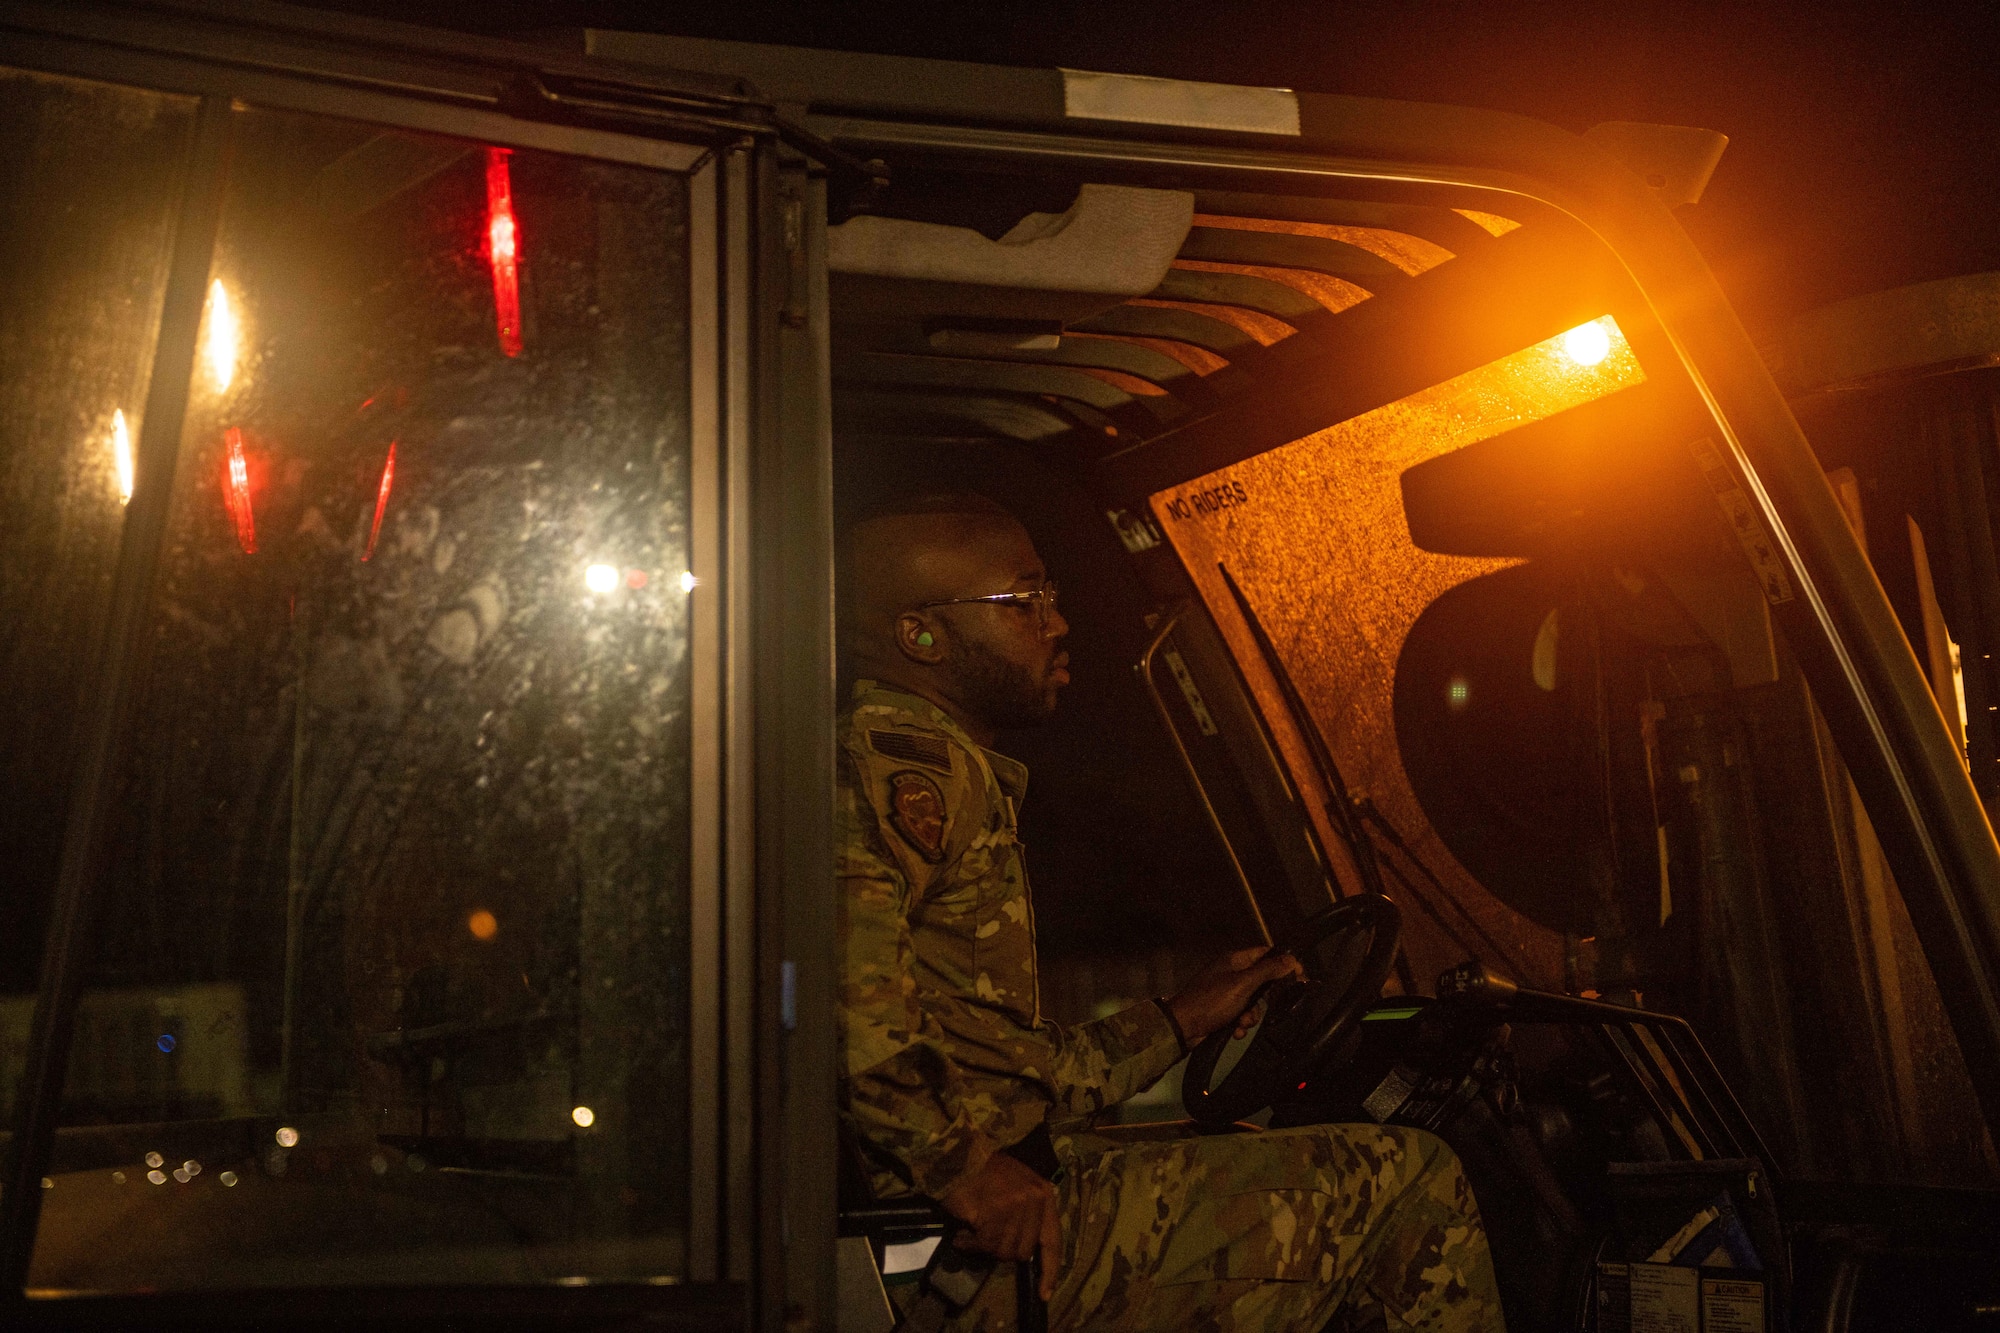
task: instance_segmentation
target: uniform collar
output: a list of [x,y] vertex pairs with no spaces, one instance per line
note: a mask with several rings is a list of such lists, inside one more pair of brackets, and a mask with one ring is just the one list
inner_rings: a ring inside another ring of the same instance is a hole
[[1004,793],[1018,806],[1024,799],[1029,770],[1021,761],[979,745],[971,739],[951,716],[923,697],[878,681],[864,678],[854,681],[852,700],[857,703],[868,695],[888,696],[888,701],[946,732],[949,736],[985,759]]

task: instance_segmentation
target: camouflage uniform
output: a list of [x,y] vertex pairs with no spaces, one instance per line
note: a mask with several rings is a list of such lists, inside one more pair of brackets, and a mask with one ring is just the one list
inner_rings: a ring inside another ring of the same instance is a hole
[[[840,727],[837,848],[843,969],[841,1110],[869,1156],[877,1194],[938,1194],[1045,1122],[1062,1161],[1063,1277],[1051,1309],[1051,1329],[1321,1329],[1337,1308],[1382,1312],[1390,1328],[1485,1330],[1503,1327],[1484,1230],[1456,1158],[1437,1138],[1398,1127],[1318,1126],[1254,1135],[1200,1137],[1166,1126],[1145,1142],[1092,1127],[1099,1113],[1150,1085],[1183,1055],[1172,1023],[1155,1001],[1067,1030],[1040,1017],[1031,901],[1014,815],[1028,776],[1023,765],[975,745],[947,715],[919,697],[861,680]],[[1012,1282],[993,1281],[953,1327],[998,1330],[1011,1326]]]

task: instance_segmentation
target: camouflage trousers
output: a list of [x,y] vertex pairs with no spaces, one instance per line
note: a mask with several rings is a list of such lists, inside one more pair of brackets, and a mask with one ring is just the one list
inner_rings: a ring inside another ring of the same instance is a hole
[[[1458,1158],[1440,1139],[1421,1131],[1392,1126],[1323,1125],[1253,1134],[1194,1136],[1181,1126],[1151,1127],[1161,1137],[1134,1142],[1088,1133],[1056,1136],[1066,1170],[1060,1187],[1066,1264],[1050,1311],[1049,1328],[1067,1333],[1098,1330],[1305,1333],[1344,1327],[1498,1333],[1504,1326],[1486,1235]],[[1000,1330],[1012,1327],[1013,1281],[1004,1264],[973,1307],[952,1323],[955,1329]]]

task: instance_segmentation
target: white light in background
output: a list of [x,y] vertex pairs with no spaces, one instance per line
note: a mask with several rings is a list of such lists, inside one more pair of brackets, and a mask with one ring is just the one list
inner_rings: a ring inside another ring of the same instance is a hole
[[1610,354],[1611,340],[1609,332],[1600,321],[1592,321],[1569,330],[1562,335],[1561,345],[1564,355],[1577,365],[1587,367],[1598,365]]
[[572,1109],[571,1118],[579,1128],[590,1128],[594,1123],[594,1112],[590,1107],[580,1105]]
[[112,426],[112,441],[113,457],[121,503],[129,503],[135,488],[135,464],[129,427],[124,413],[120,409],[114,411]]
[[278,1129],[274,1136],[276,1142],[280,1147],[287,1148],[295,1147],[299,1141],[300,1136],[295,1128],[287,1126]]
[[239,320],[223,282],[218,278],[211,283],[203,355],[210,377],[218,392],[227,392],[233,381],[241,346],[241,329]]
[[682,593],[691,593],[697,585],[698,581],[691,571],[683,571],[679,577],[679,585]]
[[599,563],[588,566],[584,573],[584,581],[589,591],[596,594],[607,594],[615,591],[620,582],[619,570],[612,565]]

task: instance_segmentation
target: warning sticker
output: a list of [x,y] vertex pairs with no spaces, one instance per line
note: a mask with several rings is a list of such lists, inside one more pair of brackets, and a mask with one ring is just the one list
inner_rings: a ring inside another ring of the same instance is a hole
[[1689,447],[1724,516],[1749,560],[1768,601],[1775,605],[1791,601],[1794,595],[1785,565],[1770,534],[1713,440],[1703,437],[1691,441]]
[[1694,1269],[1648,1263],[1632,1263],[1629,1269],[1631,1314],[1629,1327],[1632,1333],[1698,1333],[1700,1309],[1698,1272]]
[[1597,1333],[1630,1333],[1630,1312],[1631,1308],[1629,1264],[1601,1261],[1598,1265],[1598,1305]]
[[1763,1285],[1760,1281],[1706,1278],[1701,1281],[1701,1308],[1703,1333],[1766,1333]]
[[1167,650],[1164,655],[1169,667],[1185,698],[1202,734],[1207,736],[1219,735],[1219,730],[1184,660],[1179,653],[1173,650]]

